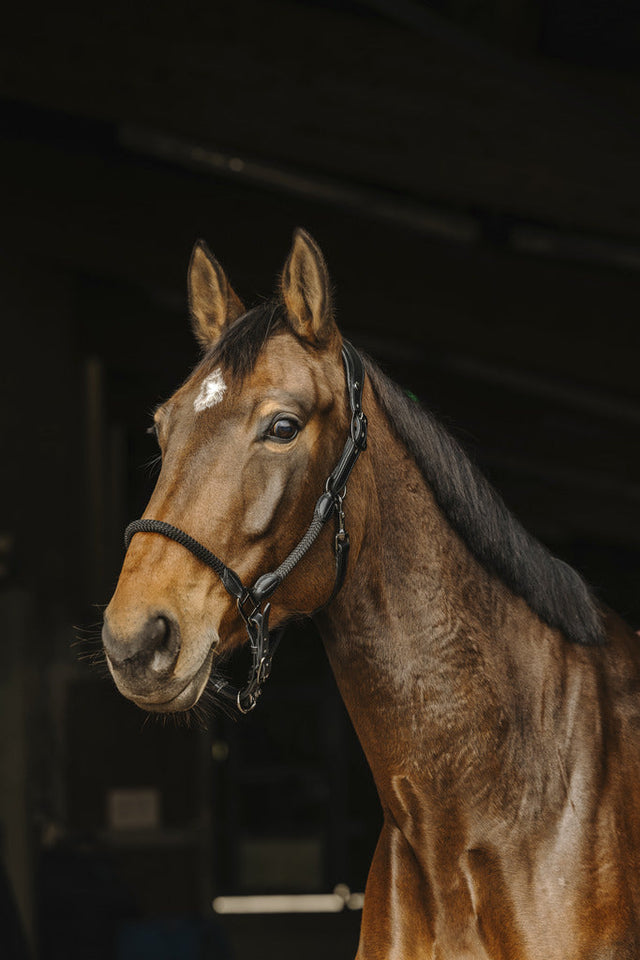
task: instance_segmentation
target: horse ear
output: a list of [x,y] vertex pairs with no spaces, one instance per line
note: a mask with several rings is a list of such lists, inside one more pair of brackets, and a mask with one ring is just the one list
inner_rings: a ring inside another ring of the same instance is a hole
[[294,233],[293,244],[283,270],[281,281],[282,294],[290,322],[295,332],[304,339],[313,343],[326,343],[336,331],[332,310],[330,285],[328,272],[324,258],[317,244],[307,232],[299,228]]
[[194,244],[188,271],[188,300],[194,334],[204,348],[208,348],[216,342],[227,325],[231,323],[245,312],[244,306],[231,287],[221,266],[213,256],[203,240],[199,240]]

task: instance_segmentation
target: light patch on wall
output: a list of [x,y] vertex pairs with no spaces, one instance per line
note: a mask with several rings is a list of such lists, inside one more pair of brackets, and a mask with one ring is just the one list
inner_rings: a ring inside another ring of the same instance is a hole
[[114,831],[133,830],[147,830],[158,829],[160,825],[160,795],[158,790],[151,788],[111,789],[107,795],[107,821],[110,829]]
[[220,368],[218,368],[206,377],[194,402],[194,408],[195,412],[200,412],[219,403],[227,389]]

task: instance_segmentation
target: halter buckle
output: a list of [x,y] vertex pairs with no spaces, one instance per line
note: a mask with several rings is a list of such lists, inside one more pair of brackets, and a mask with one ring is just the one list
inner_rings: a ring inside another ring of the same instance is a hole
[[368,423],[366,415],[362,409],[358,409],[353,413],[350,430],[351,438],[358,452],[364,451],[367,446],[367,433]]
[[[255,600],[250,590],[246,588],[244,592],[237,600],[237,608],[247,628],[251,624],[255,622],[255,616],[259,610],[259,605]],[[248,601],[251,605],[251,609],[248,613],[245,608]]]

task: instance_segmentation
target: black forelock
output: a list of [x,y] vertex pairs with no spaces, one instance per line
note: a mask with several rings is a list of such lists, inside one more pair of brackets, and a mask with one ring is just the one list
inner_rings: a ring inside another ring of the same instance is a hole
[[209,369],[219,366],[228,371],[235,380],[240,383],[253,371],[259,356],[266,343],[279,331],[290,328],[287,319],[286,310],[282,302],[274,299],[257,305],[240,317],[225,330],[219,339],[207,352],[202,362]]

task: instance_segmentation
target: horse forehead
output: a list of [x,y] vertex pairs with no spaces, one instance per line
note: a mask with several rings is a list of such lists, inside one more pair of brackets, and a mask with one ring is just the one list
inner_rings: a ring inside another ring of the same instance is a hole
[[212,414],[218,418],[227,416],[238,401],[251,404],[251,396],[258,398],[284,390],[288,393],[298,393],[303,401],[323,403],[335,390],[340,374],[333,369],[334,365],[328,357],[310,355],[308,351],[290,336],[276,335],[266,343],[252,371],[241,386],[234,385],[232,372],[219,366],[199,368],[177,391],[167,405],[169,409],[189,411],[190,419],[195,413],[195,425]]
[[286,387],[287,390],[316,395],[323,393],[329,388],[331,378],[330,365],[323,356],[312,357],[307,350],[291,338],[284,336],[280,337],[276,336],[266,344],[254,371],[251,382],[253,387],[263,391],[266,387]]

